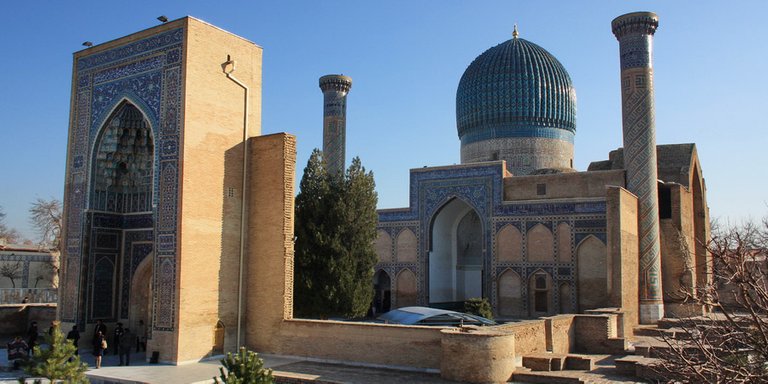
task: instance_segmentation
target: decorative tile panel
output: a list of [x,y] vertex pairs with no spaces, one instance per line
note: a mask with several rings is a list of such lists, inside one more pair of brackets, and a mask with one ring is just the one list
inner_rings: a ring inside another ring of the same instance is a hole
[[[66,266],[62,280],[62,320],[82,322],[88,306],[83,303],[85,286],[79,283],[93,279],[81,265],[88,262],[88,255],[83,255],[92,240],[98,245],[99,239],[89,239],[90,225],[120,230],[151,229],[126,236],[121,264],[120,289],[124,295],[134,271],[124,267],[134,268],[139,258],[146,256],[153,249],[162,249],[162,261],[158,257],[153,268],[156,283],[161,281],[163,285],[154,291],[155,310],[153,328],[157,330],[173,330],[175,326],[175,277],[176,263],[176,242],[179,190],[179,154],[183,85],[181,80],[185,30],[177,28],[78,59],[75,64],[74,98],[70,130],[70,144],[65,202],[67,216],[64,258]],[[92,224],[83,221],[87,208],[88,194],[91,189],[94,150],[103,126],[117,106],[124,101],[128,101],[142,111],[149,122],[155,144],[152,212],[138,215],[94,214]],[[125,315],[129,304],[124,297],[119,304],[119,315]],[[129,236],[143,236],[143,243],[132,244],[138,240]]]

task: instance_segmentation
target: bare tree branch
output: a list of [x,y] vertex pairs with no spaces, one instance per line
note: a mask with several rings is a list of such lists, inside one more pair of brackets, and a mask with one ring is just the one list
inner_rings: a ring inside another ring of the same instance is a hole
[[37,230],[40,235],[40,244],[53,247],[58,249],[60,244],[62,209],[61,202],[56,199],[46,200],[38,198],[31,206],[29,210],[30,216],[30,221]]
[[713,237],[705,247],[711,256],[713,276],[710,283],[685,294],[685,300],[713,309],[709,316],[680,319],[677,324],[687,336],[683,338],[671,337],[662,332],[662,336],[668,347],[658,351],[663,362],[656,367],[657,371],[671,382],[694,383],[768,383],[768,217],[760,223],[748,222],[735,227],[714,226]]
[[0,205],[0,239],[4,239],[8,243],[17,243],[22,241],[22,237],[20,233],[14,228],[10,228],[5,224],[5,220],[6,214]]

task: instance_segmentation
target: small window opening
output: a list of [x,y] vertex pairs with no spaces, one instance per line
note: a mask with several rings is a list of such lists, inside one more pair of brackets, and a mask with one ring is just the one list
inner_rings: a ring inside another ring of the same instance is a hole
[[546,195],[546,184],[537,184],[537,195]]
[[659,205],[659,217],[662,219],[668,219],[672,218],[672,205],[671,188],[663,185],[659,185],[658,193]]

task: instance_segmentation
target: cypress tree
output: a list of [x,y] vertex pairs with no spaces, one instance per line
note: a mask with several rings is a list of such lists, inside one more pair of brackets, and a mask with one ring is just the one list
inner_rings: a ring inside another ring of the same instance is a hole
[[298,316],[326,318],[330,316],[358,317],[365,315],[373,298],[372,277],[377,258],[373,245],[376,235],[377,215],[376,211],[377,197],[372,171],[366,172],[359,158],[355,157],[344,175],[331,175],[326,171],[321,152],[316,149],[311,155],[300,184],[301,190],[296,199],[295,232],[297,238],[295,246],[295,311]]

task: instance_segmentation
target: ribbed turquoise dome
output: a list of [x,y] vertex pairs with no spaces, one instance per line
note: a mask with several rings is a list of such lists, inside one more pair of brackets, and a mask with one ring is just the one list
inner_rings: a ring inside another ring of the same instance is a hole
[[487,50],[479,56],[468,66],[459,83],[456,100],[456,113],[458,133],[463,145],[480,141],[498,138],[524,138],[528,137],[558,139],[572,143],[576,127],[576,96],[570,77],[562,65],[553,55],[534,43],[516,37]]

